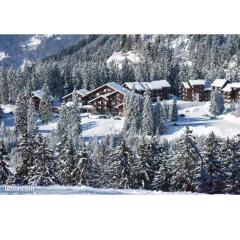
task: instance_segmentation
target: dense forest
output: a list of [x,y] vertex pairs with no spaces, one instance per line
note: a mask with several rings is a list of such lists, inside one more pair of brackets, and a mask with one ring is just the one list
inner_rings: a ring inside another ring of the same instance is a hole
[[[207,79],[211,81],[217,78],[222,78],[226,77],[232,81],[239,81],[239,77],[240,35],[89,35],[70,47],[57,54],[51,56],[44,59],[40,59],[30,64],[25,64],[24,70],[11,68],[0,69],[0,103],[16,102],[16,95],[23,90],[29,91],[41,88],[45,82],[49,87],[52,95],[59,98],[73,90],[74,86],[78,89],[81,88],[93,89],[105,83],[114,81],[120,83],[131,81],[148,81],[160,79],[167,79],[172,86],[172,93],[179,96],[179,86],[181,82],[190,79]],[[113,54],[118,52],[127,53],[137,57],[138,61],[133,61],[126,57],[119,65],[119,61],[107,61]]]

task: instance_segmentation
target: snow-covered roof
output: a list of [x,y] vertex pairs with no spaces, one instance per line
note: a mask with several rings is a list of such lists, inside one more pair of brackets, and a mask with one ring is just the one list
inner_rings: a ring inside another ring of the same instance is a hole
[[119,92],[125,95],[126,94],[130,91],[129,90],[119,84],[115,82],[109,82],[111,83],[107,83],[106,85],[113,88],[114,89]]
[[88,90],[83,88],[84,89],[76,90],[76,91],[79,95],[84,96],[85,96],[90,92]]
[[223,89],[224,92],[231,92],[233,88],[240,88],[240,82],[232,82],[234,83],[230,83],[226,85]]
[[33,91],[32,93],[34,97],[37,97],[41,99],[43,95],[43,91],[41,90],[35,90],[37,91]]
[[[36,97],[40,99],[43,97],[43,92],[40,88],[39,90],[33,91],[32,94],[33,97]],[[54,100],[54,97],[50,95],[50,99],[53,100]]]
[[[82,97],[86,96],[89,92],[88,90],[83,88],[84,89],[76,90],[77,94],[81,95]],[[73,92],[70,93],[62,97],[63,99],[73,94]]]
[[183,85],[185,89],[190,89],[191,87],[188,82],[182,82]]
[[88,95],[92,94],[91,93],[96,91],[97,90],[102,88],[103,87],[107,86],[123,94],[124,95],[128,94],[130,91],[124,87],[119,84],[115,82],[112,82],[105,84],[95,89],[94,89],[87,94]]
[[234,88],[240,88],[240,82],[233,82],[232,84],[231,82],[231,87]]
[[202,79],[199,79],[195,80],[189,80],[189,82],[191,86],[198,85],[205,85],[206,80]]
[[232,91],[231,84],[227,84],[222,90],[225,92],[231,92]]
[[221,88],[225,85],[228,80],[226,79],[215,79],[213,83],[210,85],[213,87],[217,87]]
[[132,90],[134,89],[138,91],[152,90],[156,90],[161,89],[165,87],[171,87],[167,80],[155,80],[157,81],[145,82],[126,82],[125,84],[128,88]]

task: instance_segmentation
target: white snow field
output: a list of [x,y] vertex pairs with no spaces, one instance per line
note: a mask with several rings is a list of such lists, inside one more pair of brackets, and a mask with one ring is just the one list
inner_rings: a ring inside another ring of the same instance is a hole
[[194,195],[199,195],[198,193],[184,192],[173,192],[151,191],[146,190],[126,189],[100,189],[82,186],[61,186],[57,185],[44,187],[36,186],[11,186],[1,185],[0,188],[0,195],[55,195],[90,195],[170,195],[168,194],[174,195],[178,194],[183,195],[193,194]]
[[202,135],[206,135],[213,131],[217,135],[221,137],[227,138],[228,137],[232,137],[240,133],[240,118],[236,117],[230,113],[220,115],[213,119],[210,119],[209,106],[209,102],[192,102],[178,101],[179,114],[184,114],[186,117],[179,117],[177,124],[179,126],[174,126],[170,122],[171,127],[168,127],[166,131],[163,135],[163,137],[169,140],[172,140],[180,136],[184,132],[184,128],[187,124],[189,126],[190,130],[192,130],[194,135],[198,136]]
[[108,63],[106,64],[110,64],[112,62],[116,63],[121,69],[122,65],[122,64],[124,61],[126,59],[133,63],[138,63],[141,59],[142,57],[138,52],[130,51],[125,53],[121,52],[114,52],[113,55],[108,58],[106,62]]
[[9,57],[9,55],[4,52],[0,52],[0,61],[2,61],[4,59]]
[[[240,133],[240,119],[229,113],[221,115],[213,119],[210,119],[209,106],[209,102],[189,102],[180,100],[177,102],[178,106],[179,114],[184,114],[184,117],[179,117],[176,127],[173,123],[169,123],[165,132],[161,137],[168,140],[172,140],[177,138],[184,132],[184,128],[188,125],[191,130],[193,130],[193,134],[197,136],[206,135],[212,131],[216,134],[221,137],[232,137]],[[120,120],[116,120],[113,118],[104,119],[98,118],[100,116],[85,113],[80,116],[82,116],[82,127],[83,129],[82,136],[86,138],[101,137],[111,134],[118,134],[121,130],[123,126],[124,122],[124,117]],[[7,105],[2,105],[5,114],[4,119],[7,127],[13,128],[13,114],[15,110],[15,106],[9,104]],[[48,124],[42,125],[39,119],[38,124],[40,130],[44,135],[49,134],[52,130],[56,128],[57,124],[57,117],[55,117]],[[171,102],[172,100],[166,101]]]

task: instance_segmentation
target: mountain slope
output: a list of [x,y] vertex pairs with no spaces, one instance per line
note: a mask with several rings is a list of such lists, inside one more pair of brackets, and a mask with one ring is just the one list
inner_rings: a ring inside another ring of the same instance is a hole
[[24,62],[34,62],[39,59],[46,57],[59,52],[63,50],[63,49],[72,45],[88,36],[82,35],[0,35],[0,66],[8,67],[12,65],[12,66],[17,67],[21,66]]

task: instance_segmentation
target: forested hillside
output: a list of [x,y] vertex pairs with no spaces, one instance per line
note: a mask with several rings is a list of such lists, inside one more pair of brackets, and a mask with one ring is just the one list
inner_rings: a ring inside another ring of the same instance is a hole
[[92,89],[106,82],[113,81],[121,83],[129,81],[149,81],[159,79],[166,79],[172,84],[172,94],[179,95],[179,83],[186,80],[204,78],[211,80],[218,78],[226,77],[233,81],[239,81],[240,39],[240,35],[87,35],[81,41],[65,49],[59,53],[38,61],[32,64],[26,64],[23,71],[19,69],[15,72],[12,68],[0,71],[0,85],[5,85],[4,89],[1,87],[0,98],[1,102],[5,102],[9,100],[8,95],[15,95],[11,91],[19,92],[24,87],[30,90],[39,89],[45,81],[49,86],[51,92],[53,96],[60,97],[73,90],[74,87]]

